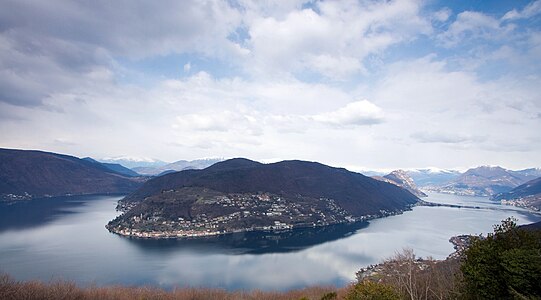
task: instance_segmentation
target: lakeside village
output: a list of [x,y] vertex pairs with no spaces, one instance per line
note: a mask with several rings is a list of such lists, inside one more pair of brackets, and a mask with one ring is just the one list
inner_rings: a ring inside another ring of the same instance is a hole
[[538,208],[541,207],[541,197],[537,195],[533,195],[531,196],[523,197],[516,199],[507,200],[502,198],[501,203],[503,205],[507,205],[524,208],[536,213],[541,213],[541,210]]
[[[183,238],[213,236],[240,232],[261,231],[282,231],[300,228],[316,227],[347,223],[360,222],[393,215],[401,214],[404,210],[391,211],[381,210],[377,213],[354,217],[335,203],[334,199],[322,198],[317,199],[309,198],[303,198],[290,201],[283,197],[265,194],[231,194],[217,197],[210,203],[193,205],[196,211],[205,211],[205,205],[208,213],[198,213],[191,220],[180,217],[173,220],[164,217],[156,213],[135,215],[124,219],[122,215],[109,223],[106,227],[109,231],[124,236],[143,238]],[[125,212],[134,207],[134,204],[119,202],[119,209]],[[223,211],[231,212],[225,215]]]

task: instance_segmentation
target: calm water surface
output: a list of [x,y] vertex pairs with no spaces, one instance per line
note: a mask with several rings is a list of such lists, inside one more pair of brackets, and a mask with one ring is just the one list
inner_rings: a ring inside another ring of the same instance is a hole
[[91,284],[106,285],[111,284],[152,285],[170,288],[177,286],[200,286],[232,289],[248,289],[281,290],[317,284],[343,285],[355,279],[355,272],[361,267],[381,261],[406,247],[412,248],[418,256],[444,258],[454,250],[448,239],[454,235],[492,232],[492,225],[510,216],[518,218],[519,225],[539,221],[541,217],[524,210],[494,203],[486,198],[431,194],[427,201],[475,206],[481,209],[438,207],[418,207],[401,215],[375,220],[369,223],[272,234],[258,233],[240,234],[201,240],[144,240],[121,237],[108,232],[103,226],[116,216],[115,204],[122,197],[98,196],[46,199],[11,205],[0,204],[0,271],[19,279],[69,279],[84,285]]

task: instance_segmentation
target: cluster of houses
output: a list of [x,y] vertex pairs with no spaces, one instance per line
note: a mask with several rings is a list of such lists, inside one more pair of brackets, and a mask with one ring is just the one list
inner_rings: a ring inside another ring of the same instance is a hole
[[109,230],[120,235],[144,238],[174,238],[212,236],[236,232],[282,230],[287,230],[304,227],[315,227],[335,224],[356,222],[394,214],[398,212],[381,211],[377,214],[354,217],[338,205],[333,199],[323,198],[313,199],[300,196],[294,200],[279,196],[265,193],[257,194],[234,194],[222,195],[206,199],[195,205],[199,205],[198,213],[191,217],[164,218],[157,212],[137,215],[115,225],[107,225]]

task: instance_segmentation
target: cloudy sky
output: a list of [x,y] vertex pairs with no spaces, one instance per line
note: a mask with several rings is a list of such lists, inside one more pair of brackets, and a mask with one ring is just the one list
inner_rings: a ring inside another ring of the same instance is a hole
[[127,155],[172,161],[205,157],[246,157],[258,160],[296,159],[311,160],[358,170],[425,167],[460,168],[490,164],[512,168],[541,167],[541,1],[432,0],[370,1],[107,1],[44,1],[4,0],[0,2],[0,147],[43,150],[99,158]]

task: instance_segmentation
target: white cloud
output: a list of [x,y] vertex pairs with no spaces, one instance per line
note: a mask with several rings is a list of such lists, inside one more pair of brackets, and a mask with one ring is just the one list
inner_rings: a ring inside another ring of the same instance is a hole
[[452,11],[448,8],[442,8],[434,13],[433,16],[433,20],[440,22],[444,22],[448,20],[452,13]]
[[183,70],[185,73],[186,73],[190,71],[191,69],[191,63],[189,62],[185,64],[184,63]]
[[412,134],[411,137],[416,140],[422,143],[441,143],[452,144],[470,142],[477,142],[485,140],[485,137],[479,136],[473,136],[469,134],[464,134],[445,132],[430,132],[423,131],[417,132]]
[[383,112],[380,108],[367,100],[360,100],[362,101],[353,102],[335,111],[323,113],[318,115],[313,116],[313,119],[319,122],[340,126],[365,125],[371,125],[383,122]]
[[[0,132],[3,147],[33,148],[100,157],[126,154],[161,158],[169,161],[207,156],[300,159],[314,160],[336,165],[360,165],[376,168],[414,167],[432,165],[443,167],[500,163],[525,167],[538,163],[541,102],[539,98],[541,35],[535,27],[525,27],[514,19],[537,15],[539,2],[532,3],[505,21],[485,12],[456,11],[457,15],[447,7],[426,6],[422,1],[328,1],[306,3],[302,1],[242,1],[195,1],[121,4],[98,2],[91,5],[50,1],[46,4],[6,1],[0,13],[0,109]],[[166,77],[158,65],[147,66],[155,60],[170,64],[175,76]],[[124,73],[141,74],[141,82],[124,82]]]
[[469,40],[488,39],[486,40],[500,39],[514,29],[514,26],[510,24],[506,25],[501,25],[500,20],[480,12],[470,11],[466,11],[458,14],[456,20],[449,26],[448,30],[439,36],[444,45],[448,47],[456,46],[465,40]]
[[514,20],[519,19],[530,18],[536,15],[541,13],[541,1],[537,0],[528,4],[523,10],[519,12],[515,9],[512,10],[506,13],[502,18],[502,20]]
[[224,110],[226,111],[211,111],[177,116],[176,123],[171,126],[176,129],[190,131],[205,131],[226,132],[231,131],[237,134],[261,135],[262,134],[258,118],[251,115],[235,112]]
[[257,74],[265,74],[270,71],[279,74],[286,73],[313,72],[332,79],[340,79],[362,71],[365,58],[369,55],[378,55],[394,44],[415,38],[417,34],[427,34],[431,32],[430,23],[420,16],[420,4],[414,1],[372,2],[341,1],[315,2],[316,10],[308,8],[291,12],[279,19],[272,17],[255,17],[248,21],[249,38],[247,45],[251,50],[251,57],[247,62],[250,69]]
[[[445,63],[429,56],[422,59],[399,62],[388,66],[383,80],[368,88],[367,96],[386,112],[386,121],[377,127],[380,142],[403,152],[401,159],[408,155],[415,157],[424,157],[427,165],[438,165],[443,157],[451,157],[459,154],[462,161],[468,161],[474,165],[476,161],[497,162],[502,159],[502,153],[516,149],[521,149],[522,153],[509,153],[507,157],[517,161],[531,160],[540,147],[541,143],[533,138],[541,125],[540,120],[536,118],[536,113],[541,111],[541,102],[535,91],[540,79],[536,77],[518,79],[508,75],[493,81],[481,81],[473,72],[447,70]],[[510,138],[513,142],[514,148],[508,146]],[[409,149],[415,149],[411,154]]]
[[161,55],[192,52],[202,55],[227,59],[244,55],[237,45],[226,37],[241,23],[240,12],[221,1],[169,1],[158,4],[146,3],[133,3],[129,5],[99,1],[89,5],[82,3],[58,1],[53,0],[46,3],[34,2],[30,4],[17,1],[4,1],[0,13],[3,29],[0,35],[0,74],[3,79],[0,84],[0,101],[15,105],[34,106],[42,105],[43,99],[53,94],[89,84],[94,80],[95,70],[107,69],[111,72],[118,72],[117,58],[136,60]]

